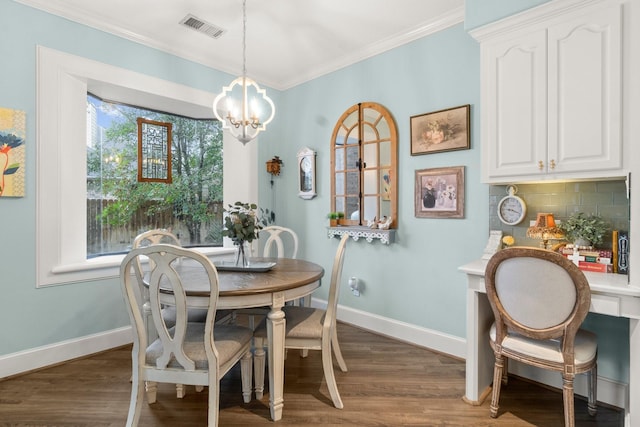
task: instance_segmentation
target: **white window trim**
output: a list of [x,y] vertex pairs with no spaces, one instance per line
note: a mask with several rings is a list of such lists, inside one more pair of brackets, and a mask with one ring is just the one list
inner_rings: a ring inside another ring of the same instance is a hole
[[[215,94],[99,62],[38,46],[37,51],[37,121],[36,125],[37,149],[36,242],[37,287],[96,280],[118,276],[120,262],[123,256],[109,256],[86,259],[86,96],[88,90],[104,98],[194,117],[212,117],[211,107]],[[257,143],[242,145],[225,132],[223,139],[224,161],[224,189],[225,199],[257,201]],[[229,241],[225,238],[225,248],[201,249],[210,254],[228,254],[231,250]],[[238,165],[246,166],[246,173],[238,173]]]

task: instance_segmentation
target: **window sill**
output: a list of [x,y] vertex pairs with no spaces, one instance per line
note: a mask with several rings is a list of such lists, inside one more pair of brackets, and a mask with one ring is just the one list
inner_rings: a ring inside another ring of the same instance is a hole
[[368,243],[372,243],[375,240],[380,240],[381,243],[388,245],[395,242],[395,229],[389,229],[385,230],[377,229],[373,229],[363,226],[339,226],[335,227],[327,227],[328,238],[336,237],[340,237],[346,234],[352,237],[354,241],[358,241],[360,238],[364,238]]
[[[119,275],[119,271],[120,265],[126,254],[118,254],[98,257],[75,263],[67,263],[58,265],[51,269],[49,281],[38,284],[38,287],[73,283],[81,281],[98,280],[116,277]],[[213,259],[235,253],[235,248],[231,247],[194,247],[193,250],[206,255]]]

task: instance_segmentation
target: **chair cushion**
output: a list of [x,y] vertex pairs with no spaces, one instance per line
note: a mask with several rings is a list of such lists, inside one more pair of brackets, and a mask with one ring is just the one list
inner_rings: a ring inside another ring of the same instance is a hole
[[[550,340],[535,340],[515,333],[509,332],[502,343],[503,348],[525,355],[553,362],[559,364],[563,363],[561,344],[560,340],[556,339]],[[596,335],[586,330],[580,329],[576,335],[574,352],[576,366],[587,364],[593,360],[597,354],[597,340]],[[491,341],[495,343],[496,331],[495,323],[491,325],[490,336]]]
[[[326,311],[321,309],[317,309],[308,307],[292,306],[284,306],[282,310],[285,314],[286,326],[286,338],[313,338],[318,339],[322,338],[322,328]],[[267,338],[266,318],[256,328],[254,332],[254,336],[262,338]]]
[[[191,308],[187,310],[188,316],[188,322],[204,323],[206,321],[207,309],[197,309]],[[175,306],[168,306],[162,309],[162,316],[168,328],[175,326],[176,318],[176,311]],[[231,314],[231,310],[216,310],[216,322],[223,319]]]
[[[228,361],[245,345],[252,340],[252,330],[245,327],[234,325],[216,325],[214,329],[214,336],[215,346],[218,352],[219,358],[219,365],[223,365]],[[204,345],[204,339],[205,323],[199,322],[188,323],[184,346],[184,351],[187,356],[195,362],[196,369],[200,369],[205,370],[209,368]],[[162,355],[163,351],[161,339],[157,339],[147,347],[146,356],[146,364],[156,366],[156,359]],[[182,367],[173,355],[168,366],[174,368],[180,368]],[[169,330],[172,336],[175,328]]]

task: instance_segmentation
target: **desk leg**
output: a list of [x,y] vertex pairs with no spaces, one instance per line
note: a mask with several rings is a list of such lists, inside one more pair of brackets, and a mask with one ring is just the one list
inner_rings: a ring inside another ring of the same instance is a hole
[[490,391],[490,387],[493,377],[494,354],[489,344],[489,330],[494,318],[490,305],[485,294],[472,290],[467,290],[467,343],[466,366],[466,387],[464,399],[467,403],[480,406]]
[[268,364],[270,391],[270,410],[272,420],[276,421],[281,420],[284,403],[283,395],[284,381],[285,337],[285,328],[286,322],[284,313],[281,309],[284,304],[284,294],[274,295],[271,309],[267,316],[268,350]]
[[629,339],[630,349],[629,372],[629,391],[628,400],[626,403],[625,426],[630,427],[640,425],[640,381],[634,381],[640,377],[640,320],[636,319],[629,319]]

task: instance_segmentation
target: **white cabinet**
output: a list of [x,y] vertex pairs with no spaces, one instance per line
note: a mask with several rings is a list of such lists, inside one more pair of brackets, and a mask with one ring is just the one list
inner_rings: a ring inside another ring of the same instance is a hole
[[624,175],[625,164],[622,134],[622,76],[623,22],[624,0],[602,1],[561,1],[523,13],[471,32],[481,43],[481,110],[483,181],[492,183],[534,181],[554,179],[589,179]]

